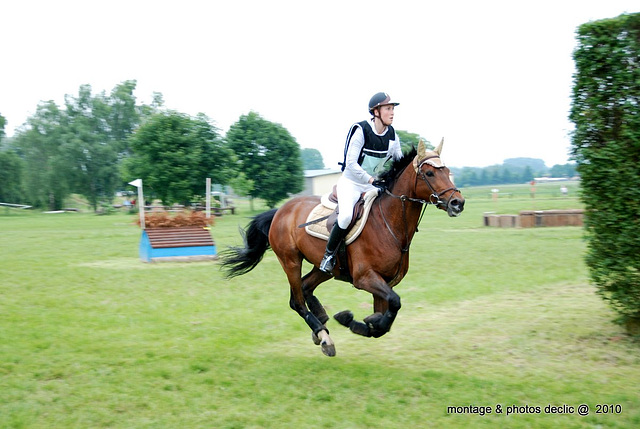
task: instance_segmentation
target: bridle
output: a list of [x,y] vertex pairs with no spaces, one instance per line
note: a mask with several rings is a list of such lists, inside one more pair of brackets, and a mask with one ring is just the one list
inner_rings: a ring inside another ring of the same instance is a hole
[[[418,177],[420,177],[428,186],[432,193],[429,197],[429,202],[439,208],[447,208],[455,192],[459,192],[459,189],[454,186],[445,189],[439,192],[437,192],[427,178],[427,174],[422,170],[422,166],[427,163],[428,160],[437,158],[438,160],[440,155],[431,155],[417,162],[415,167],[416,171],[416,181],[414,189],[417,190]],[[445,194],[451,190],[451,193],[446,201],[442,201],[441,196]],[[445,166],[439,166],[441,167],[433,166],[439,169]]]
[[[393,237],[400,246],[402,253],[406,253],[409,249],[410,244],[408,228],[408,224],[406,216],[406,201],[423,205],[421,213],[416,225],[416,232],[418,232],[418,227],[424,215],[426,208],[430,203],[438,208],[447,208],[455,192],[459,192],[459,189],[454,186],[445,189],[439,192],[435,190],[426,175],[422,170],[422,166],[428,161],[432,159],[439,158],[439,155],[432,155],[426,157],[419,161],[416,159],[413,164],[416,171],[416,178],[414,188],[414,193],[417,192],[418,177],[423,180],[431,191],[431,194],[427,200],[410,197],[406,195],[397,195],[393,193],[388,189],[384,189],[386,194],[401,201],[402,205],[402,215],[405,228],[405,239],[406,245],[402,247],[401,242],[394,233],[385,217],[379,199],[378,204],[381,216],[387,228]],[[445,202],[440,197],[448,192],[452,192]],[[443,166],[439,167],[435,166],[435,168],[442,168]]]

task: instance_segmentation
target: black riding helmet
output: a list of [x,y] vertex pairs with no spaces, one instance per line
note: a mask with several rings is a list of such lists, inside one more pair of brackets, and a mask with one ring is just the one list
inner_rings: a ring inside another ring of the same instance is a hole
[[379,92],[372,97],[369,102],[369,112],[373,114],[373,110],[378,107],[385,105],[391,105],[395,106],[399,105],[399,103],[392,101],[390,97],[387,93],[383,92]]

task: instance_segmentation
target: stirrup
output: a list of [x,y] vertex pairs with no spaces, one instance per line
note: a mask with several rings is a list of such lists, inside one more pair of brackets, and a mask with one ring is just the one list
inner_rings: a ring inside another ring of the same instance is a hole
[[319,266],[319,269],[325,273],[330,274],[331,274],[335,266],[335,257],[337,252],[329,253],[330,252],[325,252],[325,254]]

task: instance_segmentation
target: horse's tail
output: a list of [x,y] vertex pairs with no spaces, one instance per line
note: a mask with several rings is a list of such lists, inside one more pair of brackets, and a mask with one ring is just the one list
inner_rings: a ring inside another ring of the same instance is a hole
[[272,221],[277,209],[272,210],[262,213],[254,217],[245,230],[240,227],[240,233],[243,238],[244,244],[244,248],[236,247],[231,247],[222,253],[222,264],[221,269],[226,272],[227,278],[231,278],[245,274],[253,269],[262,259],[265,253],[270,247],[268,239],[269,231]]

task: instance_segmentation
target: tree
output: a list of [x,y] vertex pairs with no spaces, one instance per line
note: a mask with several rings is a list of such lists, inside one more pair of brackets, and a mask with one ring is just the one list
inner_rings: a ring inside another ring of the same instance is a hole
[[2,140],[6,134],[5,135],[6,118],[4,117],[0,114],[0,141],[2,141]]
[[479,184],[490,184],[491,182],[488,168],[483,168],[481,171],[479,180]]
[[570,178],[576,175],[576,165],[571,163],[561,165],[559,164],[554,165],[550,170],[551,177],[563,177]]
[[504,183],[502,180],[501,170],[499,167],[493,168],[489,167],[490,169],[490,183],[495,185]]
[[135,132],[130,141],[132,156],[125,161],[124,173],[128,179],[142,178],[146,189],[153,192],[166,206],[176,202],[188,203],[194,196],[203,194],[206,178],[211,178],[213,183],[226,184],[233,173],[234,158],[232,153],[226,146],[208,117],[202,114],[194,118],[174,111],[168,111],[155,114]]
[[396,132],[399,136],[403,153],[407,153],[412,147],[417,147],[420,140],[424,142],[428,150],[433,150],[435,147],[426,139],[417,134],[402,130],[396,130]]
[[[106,113],[109,126],[109,139],[117,143],[118,151],[122,153],[128,153],[128,139],[140,123],[141,111],[141,107],[136,105],[136,98],[133,94],[137,85],[137,81],[133,80],[129,80],[121,83],[114,88],[106,101],[109,108]],[[154,103],[157,96],[161,101],[161,95],[154,94]]]
[[547,171],[547,167],[542,159],[521,157],[519,158],[511,158],[503,160],[503,165],[511,168],[515,170],[521,170],[528,167],[533,171],[535,171],[543,173]]
[[301,158],[303,165],[303,169],[306,170],[323,169],[325,168],[322,156],[320,152],[316,149],[305,148],[301,150]]
[[502,168],[501,179],[501,183],[505,184],[514,183],[514,177],[509,168],[508,167],[504,167]]
[[77,98],[68,94],[65,98],[66,109],[65,122],[62,128],[62,141],[61,152],[67,164],[70,184],[74,191],[85,196],[92,207],[96,212],[100,201],[112,202],[119,180],[117,163],[118,159],[118,149],[127,135],[119,121],[122,115],[117,112],[118,102],[114,102],[103,93],[93,96],[89,85],[81,85]]
[[0,202],[18,203],[23,201],[23,195],[21,178],[24,166],[22,161],[14,151],[0,151]]
[[232,125],[226,135],[227,143],[237,156],[238,168],[246,177],[254,182],[254,187],[248,194],[253,198],[263,198],[269,207],[273,208],[280,201],[292,194],[300,192],[303,188],[303,176],[299,145],[286,129],[279,124],[273,123],[264,119],[254,112],[241,116],[237,122]]
[[90,85],[81,85],[77,96],[65,95],[65,110],[61,109],[51,101],[41,104],[36,112],[18,132],[12,143],[16,151],[25,161],[25,192],[29,202],[36,206],[48,206],[52,209],[60,208],[64,199],[71,191],[85,196],[95,210],[101,201],[111,202],[120,181],[118,164],[128,153],[127,141],[145,113],[152,111],[161,100],[161,95],[155,93],[153,107],[137,106],[133,92],[136,86],[136,80],[123,82],[115,87],[108,96],[103,92],[93,96]]
[[458,178],[457,173],[455,179],[457,185],[461,187],[466,187],[480,185],[477,173],[477,169],[469,167],[464,167],[461,172]]
[[529,182],[534,179],[534,174],[532,169],[530,166],[526,166],[522,174],[521,178],[521,182],[525,183]]
[[25,125],[18,130],[13,143],[17,152],[24,160],[25,170],[24,180],[25,202],[37,207],[47,207],[51,210],[61,209],[65,198],[70,192],[68,169],[62,149],[63,140],[62,125],[64,121],[64,114],[52,100],[38,105],[36,113],[28,119]]
[[582,199],[586,207],[585,220],[588,247],[586,262],[598,292],[620,315],[620,319],[631,333],[640,334],[640,218],[640,174],[638,168],[640,161],[640,12],[583,24],[577,30],[578,45],[574,52],[575,71],[570,118],[576,126],[572,138],[572,154],[577,163],[577,169],[581,177]]
[[229,180],[229,184],[232,188],[235,194],[242,196],[249,196],[250,192],[254,189],[254,181],[247,179],[243,172],[239,172],[238,174],[233,177]]
[[136,110],[140,118],[140,121],[143,122],[152,117],[156,114],[160,113],[164,105],[164,99],[162,93],[157,92],[153,92],[151,105],[143,105],[139,106]]

